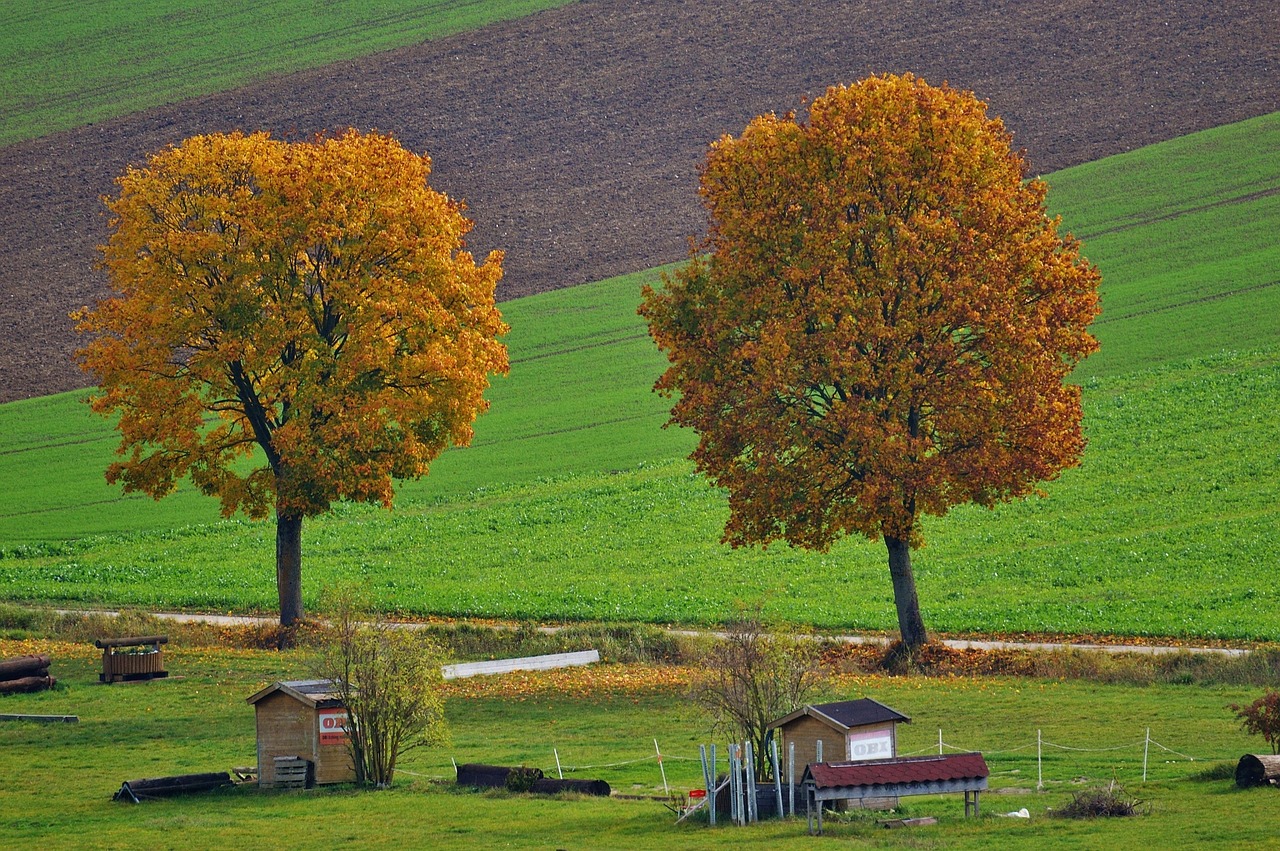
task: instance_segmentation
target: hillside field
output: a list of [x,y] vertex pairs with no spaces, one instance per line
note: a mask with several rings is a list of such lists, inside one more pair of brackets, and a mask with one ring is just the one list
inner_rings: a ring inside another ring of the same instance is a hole
[[[1277,523],[1280,362],[1275,323],[1256,319],[1276,315],[1280,168],[1269,152],[1280,148],[1279,113],[1050,175],[1051,203],[1104,274],[1104,314],[1096,326],[1103,350],[1082,367],[1089,445],[1083,466],[1045,487],[1048,496],[985,510],[964,507],[926,525],[928,544],[915,558],[926,624],[940,631],[1189,636],[1261,641],[1280,635],[1280,610],[1271,578]],[[424,481],[403,485],[394,513],[353,505],[306,524],[303,583],[308,600],[338,577],[366,579],[387,607],[408,612],[559,620],[604,619],[698,624],[721,623],[739,602],[763,599],[770,614],[828,630],[892,630],[894,615],[881,545],[849,539],[824,555],[788,549],[730,551],[718,543],[725,502],[683,462],[693,436],[662,427],[666,405],[648,390],[663,364],[634,311],[641,283],[657,281],[653,271],[505,303],[513,372],[492,389],[493,410],[477,423],[475,446],[447,453]],[[244,611],[274,608],[272,525],[218,520],[215,504],[189,492],[158,503],[113,492],[99,479],[115,440],[72,394],[0,406],[0,476],[15,484],[0,499],[0,576],[13,600]]]
[[107,228],[101,197],[114,191],[113,179],[148,155],[196,134],[240,130],[296,139],[351,127],[393,134],[409,149],[431,155],[433,187],[465,201],[476,226],[467,239],[477,255],[505,251],[502,301],[627,274],[682,259],[689,238],[706,228],[695,179],[709,143],[762,113],[798,110],[828,87],[878,73],[906,71],[976,93],[1005,123],[1037,172],[1046,173],[1279,110],[1280,46],[1268,4],[1172,0],[1065,4],[1051,0],[997,0],[982,4],[941,4],[920,0],[746,0],[579,0],[455,0],[303,3],[299,0],[194,4],[168,0],[103,0],[90,6],[60,0],[12,10],[0,46],[0,126],[26,140],[0,144],[0,352],[0,402],[41,396],[86,386],[72,359],[76,341],[67,313],[106,294],[106,277],[95,265]]
[[0,146],[310,68],[318,67],[489,25],[571,2],[567,0],[492,0],[460,3],[455,0],[329,0],[318,15],[314,4],[300,0],[274,0],[266,12],[263,3],[233,0],[212,4],[193,4],[179,0],[100,0],[90,5],[73,2],[49,2],[10,11],[0,37]]

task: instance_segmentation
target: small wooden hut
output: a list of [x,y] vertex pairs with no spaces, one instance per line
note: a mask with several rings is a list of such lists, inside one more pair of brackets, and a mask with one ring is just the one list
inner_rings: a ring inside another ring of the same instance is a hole
[[255,708],[259,786],[265,787],[286,786],[309,786],[355,781],[355,771],[348,748],[346,728],[347,712],[337,688],[332,680],[276,682],[246,699]]
[[896,724],[910,721],[909,717],[873,699],[862,699],[805,706],[770,723],[766,729],[775,730],[780,737],[779,755],[788,763],[788,744],[795,743],[795,783],[799,783],[806,764],[818,762],[817,741],[823,741],[822,761],[839,761],[891,759],[896,757]]

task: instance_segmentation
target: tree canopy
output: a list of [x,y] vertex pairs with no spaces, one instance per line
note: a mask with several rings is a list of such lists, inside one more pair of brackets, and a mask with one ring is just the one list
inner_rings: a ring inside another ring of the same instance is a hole
[[646,287],[640,311],[670,363],[655,389],[676,398],[670,422],[697,430],[700,440],[691,458],[729,497],[730,516],[723,539],[734,546],[780,540],[822,551],[847,532],[885,540],[903,637],[910,647],[926,641],[908,549],[923,543],[919,519],[968,501],[986,506],[1027,494],[1079,461],[1084,445],[1079,387],[1066,383],[1073,367],[1098,346],[1086,329],[1098,312],[1098,273],[1046,212],[1044,182],[1024,179],[1025,162],[1003,126],[973,94],[906,76],[885,75],[830,89],[811,104],[807,124],[790,115],[757,117],[739,138],[726,136],[712,145],[701,175],[701,193],[712,221],[707,243],[658,290]]
[[283,624],[301,618],[300,535],[302,518],[326,512],[336,499],[392,504],[392,478],[419,478],[445,447],[470,443],[473,419],[485,409],[489,374],[505,374],[509,361],[498,337],[507,330],[494,301],[503,255],[495,251],[479,266],[463,246],[470,224],[461,205],[429,187],[430,159],[407,151],[392,136],[351,132],[297,143],[276,140],[264,133],[196,136],[151,156],[145,167],[131,168],[117,180],[119,195],[108,200],[111,233],[102,253],[114,295],[73,315],[88,341],[79,353],[82,366],[99,380],[93,410],[118,417],[121,459],[108,467],[107,479],[160,499],[186,476],[203,492],[220,498],[223,513],[277,518],[277,566]]

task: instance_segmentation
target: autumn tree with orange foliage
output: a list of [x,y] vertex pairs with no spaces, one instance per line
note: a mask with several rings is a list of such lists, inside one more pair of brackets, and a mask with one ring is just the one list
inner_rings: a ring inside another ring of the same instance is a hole
[[696,467],[728,493],[730,513],[723,540],[734,546],[783,541],[824,552],[844,533],[885,541],[903,647],[909,651],[928,642],[911,565],[911,549],[922,545],[921,518],[969,501],[986,506],[1025,495],[1079,461],[1083,448],[1080,388],[1065,382],[1076,364],[1098,347],[1086,328],[1097,314],[1099,274],[1045,211],[1046,184],[1024,178],[1025,164],[1004,127],[972,94],[907,76],[886,75],[831,89],[811,104],[808,123],[767,114],[752,121],[740,138],[725,137],[712,145],[701,175],[701,193],[712,220],[706,250],[665,280],[661,290],[645,289],[640,310],[670,364],[655,389],[676,399],[670,422],[697,430]]
[[109,466],[106,479],[159,499],[187,476],[203,493],[220,498],[223,514],[262,518],[274,511],[277,527],[277,577],[282,625],[290,626],[302,617],[301,522],[343,499],[392,505],[392,478],[420,478],[446,446],[470,443],[474,418],[485,409],[489,374],[506,374],[509,360],[498,337],[507,331],[494,300],[503,255],[495,251],[479,266],[462,246],[471,225],[460,204],[429,188],[430,159],[407,151],[390,136],[351,130],[340,136],[289,143],[263,133],[195,136],[118,177],[119,196],[107,200],[112,215],[110,240],[103,250],[114,296],[76,313],[78,331],[90,337],[78,357],[99,382],[93,410],[118,417],[121,459]]

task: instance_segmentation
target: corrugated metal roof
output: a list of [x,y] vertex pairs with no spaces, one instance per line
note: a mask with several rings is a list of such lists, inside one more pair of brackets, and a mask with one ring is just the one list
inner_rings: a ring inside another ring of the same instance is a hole
[[279,681],[265,688],[246,699],[247,704],[255,704],[276,691],[282,692],[313,707],[341,704],[342,698],[339,687],[334,680],[318,680]]
[[925,783],[986,778],[990,773],[981,752],[938,756],[839,763],[811,763],[806,770],[806,779],[811,778],[817,788],[854,787],[909,783]]

